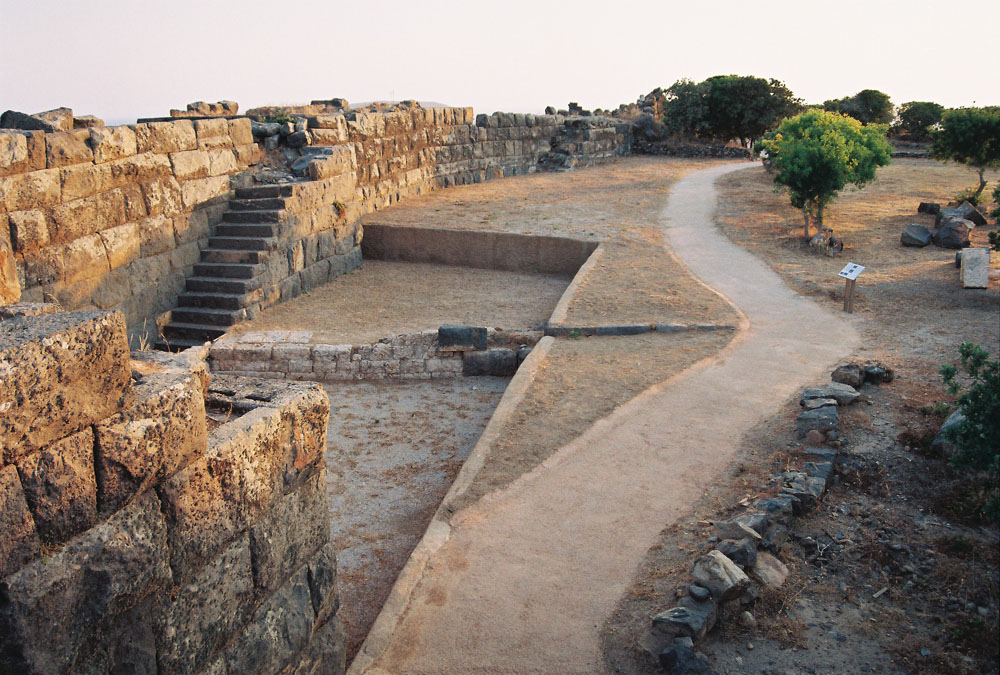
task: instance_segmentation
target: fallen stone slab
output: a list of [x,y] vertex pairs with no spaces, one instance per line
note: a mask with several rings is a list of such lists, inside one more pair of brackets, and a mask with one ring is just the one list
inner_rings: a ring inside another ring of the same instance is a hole
[[914,223],[906,226],[901,233],[900,241],[903,246],[916,247],[924,247],[930,245],[932,241],[932,231],[928,228],[918,224]]
[[960,278],[964,288],[989,288],[989,280],[990,250],[986,248],[969,248],[963,252],[961,259]]
[[803,407],[807,410],[813,410],[825,407],[836,407],[838,404],[836,399],[832,398],[817,398],[815,399],[808,399],[803,402]]
[[508,377],[513,375],[517,368],[518,362],[518,355],[513,349],[505,348],[497,348],[481,351],[463,352],[463,376],[491,376]]
[[654,655],[658,653],[678,637],[687,637],[695,641],[701,640],[715,625],[717,618],[717,607],[713,600],[698,601],[686,596],[676,606],[652,617],[650,629],[641,641],[642,645]]
[[743,539],[748,539],[752,541],[761,541],[762,535],[745,523],[734,520],[713,522],[713,526],[722,538],[738,540]]
[[726,539],[717,544],[716,549],[742,568],[747,569],[753,567],[756,562],[757,556],[757,549],[755,544],[751,541],[747,539],[734,540],[732,539]]
[[457,325],[445,325],[438,328],[438,343],[441,351],[482,351],[487,349],[487,331],[485,327],[480,327]]
[[807,436],[811,430],[824,434],[831,431],[837,431],[840,427],[839,407],[831,406],[827,406],[812,410],[808,410],[800,414],[796,420],[796,430],[799,438],[803,438]]
[[760,552],[751,573],[754,579],[763,585],[772,588],[778,588],[783,585],[787,578],[789,573],[787,566],[778,559],[769,553],[765,552]]
[[838,382],[832,382],[826,386],[821,388],[812,388],[804,390],[800,400],[800,405],[804,405],[804,401],[811,399],[831,398],[836,399],[837,403],[842,406],[849,405],[854,402],[860,397],[860,393],[854,387]]
[[844,384],[857,389],[861,387],[865,380],[865,370],[860,364],[852,363],[837,367],[831,374],[831,380],[836,383]]
[[736,564],[721,552],[714,549],[694,562],[691,574],[695,581],[709,590],[716,601],[720,602],[738,597],[749,587],[749,578]]

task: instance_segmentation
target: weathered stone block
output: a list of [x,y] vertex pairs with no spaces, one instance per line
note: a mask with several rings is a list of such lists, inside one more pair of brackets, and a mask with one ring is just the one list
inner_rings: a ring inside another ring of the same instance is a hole
[[51,442],[69,435],[120,410],[132,401],[128,342],[123,314],[117,312],[79,311],[10,319],[0,322],[0,411],[0,447],[4,463],[10,463]]
[[327,543],[309,562],[307,570],[307,578],[310,589],[312,603],[316,619],[316,627],[325,623],[339,610],[339,601],[337,581],[337,560],[335,547],[334,543]]
[[27,160],[28,154],[27,136],[21,133],[4,131],[0,131],[0,170],[8,169]]
[[82,646],[93,638],[94,630],[103,619],[126,610],[154,591],[172,586],[166,543],[166,529],[155,494],[147,492],[125,509],[73,540],[46,560],[37,560],[0,582],[0,593],[4,598],[0,611],[0,629],[3,633],[4,650],[0,650],[0,671],[23,673],[61,673],[69,670]]
[[46,169],[0,178],[0,211],[15,211],[33,209],[46,206],[50,206],[59,202],[61,198],[61,185],[59,169]]
[[692,577],[700,585],[710,590],[713,599],[719,602],[739,596],[749,587],[749,578],[734,562],[718,550],[714,550],[699,558],[694,564],[692,570]]
[[438,342],[442,351],[462,351],[485,350],[487,346],[487,332],[485,327],[446,325],[440,327],[438,331]]
[[49,169],[76,164],[93,161],[93,153],[88,144],[89,136],[89,130],[79,130],[55,133],[46,135],[46,164]]
[[[21,297],[21,287],[17,272],[13,248],[7,236],[0,236],[0,305],[4,305],[18,302]],[[0,226],[6,235],[6,218],[0,214]]]
[[251,551],[254,563],[254,581],[261,594],[266,595],[278,587],[319,549],[329,537],[329,507],[326,494],[326,477],[325,464],[321,463],[318,468],[299,488],[279,500],[268,513],[253,523],[250,532]]
[[[0,531],[4,534],[0,539],[0,579],[19,569],[38,555],[40,544],[33,518],[28,506],[16,468],[11,465],[0,467]],[[2,623],[0,625],[0,637],[3,637]]]
[[191,374],[158,373],[145,376],[135,387],[136,405],[96,425],[96,468],[99,481],[98,504],[102,512],[110,512],[118,508],[134,495],[164,480],[205,453],[207,434],[201,378]]
[[286,669],[287,675],[316,675],[320,673],[327,675],[342,675],[346,669],[346,636],[340,619],[335,617],[316,632],[305,649],[297,655]]
[[32,512],[39,535],[43,540],[54,543],[64,541],[94,525],[97,519],[97,492],[94,468],[94,432],[90,428],[55,442],[23,459],[18,465],[26,500]]
[[22,251],[44,246],[49,243],[49,237],[47,220],[43,211],[39,210],[28,210],[15,212],[8,214],[10,235],[13,248],[17,251]]
[[51,241],[60,243],[71,242],[78,238],[104,230],[127,222],[125,196],[121,189],[115,189],[88,197],[74,200],[55,206],[50,213],[52,219],[49,230]]
[[154,122],[135,125],[134,129],[136,136],[138,152],[170,153],[197,149],[197,139],[194,127],[191,121],[186,120],[171,122]]
[[228,136],[229,132],[229,127],[228,120],[220,118],[210,118],[206,119],[201,119],[193,120],[197,138],[199,142],[204,139],[222,136]]
[[[152,617],[156,616],[156,608],[159,598],[155,597],[145,600],[134,608],[121,615],[114,616],[100,625],[93,640],[82,646],[72,671],[74,675],[98,675],[111,674],[158,675],[156,641]],[[217,675],[226,675],[223,671]]]
[[121,268],[140,257],[140,246],[139,225],[135,223],[127,223],[127,224],[104,230],[99,233],[104,245],[111,270]]
[[234,153],[231,149],[208,150],[209,160],[209,175],[214,176],[221,176],[236,172],[238,168],[236,157]]
[[964,288],[989,288],[990,248],[970,248],[962,252],[961,260],[960,277]]
[[183,205],[187,208],[194,208],[200,205],[228,194],[229,188],[229,181],[228,176],[211,177],[186,181],[181,185]]
[[143,219],[138,225],[140,253],[140,257],[147,257],[166,252],[174,248],[175,244],[173,220],[165,215],[158,215]]
[[234,146],[242,146],[254,143],[252,132],[252,128],[251,120],[247,118],[228,120],[229,130],[229,134],[232,139]]
[[161,632],[158,638],[161,668],[168,673],[196,673],[207,663],[213,652],[224,644],[245,624],[253,609],[253,588],[249,545],[246,537],[242,537],[218,557],[198,571],[197,575],[179,589],[174,600],[164,607]]
[[60,246],[57,250],[62,260],[63,268],[63,279],[68,285],[83,280],[101,276],[107,273],[110,269],[106,251],[101,237],[97,234],[86,235]]
[[314,615],[305,569],[301,569],[257,609],[246,628],[227,649],[225,659],[229,671],[235,673],[278,673],[309,641],[314,621]]
[[184,181],[199,178],[203,178],[209,176],[209,152],[202,150],[192,150],[183,152],[171,153],[170,159],[174,175],[179,181]]
[[142,193],[148,215],[157,215],[161,213],[170,216],[175,216],[184,210],[181,187],[177,180],[171,176],[170,178],[154,180],[142,186]]
[[93,149],[94,163],[101,164],[137,154],[137,143],[135,133],[128,126],[108,127],[100,127],[93,127],[89,129],[90,144]]

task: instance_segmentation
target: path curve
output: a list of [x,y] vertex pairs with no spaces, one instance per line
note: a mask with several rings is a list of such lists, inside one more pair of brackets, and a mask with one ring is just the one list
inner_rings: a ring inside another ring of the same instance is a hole
[[714,228],[715,179],[750,164],[725,164],[688,175],[674,186],[661,220],[669,247],[700,279],[733,302],[746,317],[740,335],[721,353],[652,388],[604,418],[517,481],[456,514],[449,523],[434,521],[426,538],[435,540],[422,573],[403,607],[381,624],[392,631],[366,644],[352,666],[351,673],[601,673],[600,627],[630,584],[640,562],[665,526],[677,520],[732,461],[745,431],[777,410],[803,386],[825,379],[831,366],[858,346],[858,334],[846,321],[792,292],[766,265],[728,240]]

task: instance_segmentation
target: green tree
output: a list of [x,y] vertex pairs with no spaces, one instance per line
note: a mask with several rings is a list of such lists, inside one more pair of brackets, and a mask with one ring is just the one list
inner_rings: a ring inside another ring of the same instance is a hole
[[985,174],[986,168],[1000,168],[1000,107],[992,106],[979,108],[960,108],[947,110],[943,113],[940,128],[932,132],[932,153],[935,158],[942,160],[949,160],[969,165],[978,171],[979,184],[973,198],[976,204],[987,184]]
[[934,102],[918,101],[912,101],[901,104],[898,111],[898,121],[893,129],[904,134],[910,139],[919,141],[926,140],[929,136],[931,128],[940,122],[944,111],[944,107]]
[[852,96],[839,99],[831,99],[823,102],[823,109],[832,112],[836,112],[853,117],[865,125],[872,124],[888,124],[892,122],[894,115],[894,108],[888,95],[878,90],[870,89],[865,89]]
[[703,94],[706,115],[704,132],[716,140],[724,142],[737,138],[745,147],[752,147],[753,142],[775,126],[782,120],[801,111],[802,103],[783,83],[775,79],[768,80],[754,76],[722,75],[710,77],[700,84]]
[[840,190],[849,184],[861,187],[874,180],[877,168],[890,163],[891,149],[885,137],[886,129],[883,125],[862,126],[859,121],[840,114],[826,111],[810,110],[782,122],[776,129],[763,137],[757,148],[766,152],[766,158],[773,171],[775,183],[789,191],[791,204],[803,211],[805,240],[810,239],[810,220],[814,220],[818,228],[822,228],[824,210]]
[[664,128],[670,133],[707,138],[722,142],[737,139],[746,147],[752,146],[753,142],[783,119],[800,111],[803,105],[781,81],[750,76],[717,75],[698,83],[688,80],[679,80],[667,90],[667,101],[664,107]]

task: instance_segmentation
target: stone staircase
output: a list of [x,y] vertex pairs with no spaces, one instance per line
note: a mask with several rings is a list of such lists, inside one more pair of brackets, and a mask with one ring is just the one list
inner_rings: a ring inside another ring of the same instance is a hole
[[217,225],[207,247],[201,253],[201,262],[195,265],[193,275],[186,280],[186,291],[178,297],[178,306],[172,311],[170,323],[163,327],[162,336],[156,346],[160,350],[177,351],[223,336],[230,327],[255,315],[263,296],[263,287],[267,279],[267,261],[276,251],[286,198],[292,195],[292,185],[276,185],[238,188],[221,223]]

